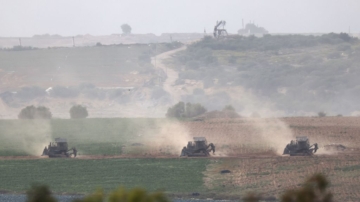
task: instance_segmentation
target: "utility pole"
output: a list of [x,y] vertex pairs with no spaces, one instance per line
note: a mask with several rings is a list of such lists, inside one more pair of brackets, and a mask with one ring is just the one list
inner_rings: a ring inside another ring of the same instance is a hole
[[73,47],[75,47],[75,42],[74,37],[72,37],[73,43]]
[[22,46],[21,39],[22,38],[19,38],[19,42],[20,48]]

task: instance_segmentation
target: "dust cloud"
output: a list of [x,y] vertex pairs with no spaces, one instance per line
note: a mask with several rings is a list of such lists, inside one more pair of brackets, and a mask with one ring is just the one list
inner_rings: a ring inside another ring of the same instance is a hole
[[130,154],[138,154],[153,155],[157,156],[162,155],[180,155],[181,149],[188,144],[186,142],[193,140],[187,127],[180,122],[176,120],[166,119],[158,119],[154,122],[149,123],[149,125],[145,126],[146,131],[138,132],[140,133],[136,135],[139,136],[139,144],[144,145],[141,147],[131,147],[125,148],[125,153]]
[[[275,155],[281,155],[285,147],[293,138],[292,132],[285,123],[278,119],[274,118],[239,118],[239,119],[212,121],[211,120],[204,123],[204,131],[199,131],[196,133],[202,134],[207,138],[208,142],[214,143],[216,147],[216,156],[233,156],[254,154]],[[199,126],[193,125],[192,129]]]
[[[292,131],[287,124],[277,117],[283,117],[285,113],[276,109],[273,103],[261,99],[253,94],[252,92],[240,87],[231,87],[224,89],[219,89],[219,91],[223,90],[227,92],[231,98],[230,103],[223,103],[223,105],[231,104],[237,111],[244,118],[218,122],[214,121],[212,124],[222,124],[218,130],[214,126],[210,131],[206,131],[205,135],[212,134],[208,139],[213,141],[214,144],[217,145],[217,155],[221,156],[234,155],[253,153],[271,153],[279,155],[282,154],[285,147],[294,137]],[[260,117],[255,118],[251,116],[255,113]]]
[[6,145],[2,145],[1,150],[9,152],[18,155],[18,152],[22,152],[19,154],[25,154],[37,156],[40,156],[45,146],[47,146],[51,139],[51,125],[50,120],[19,120],[15,121],[10,119],[6,124],[6,128],[2,127],[0,130],[1,131],[0,136],[6,143]]

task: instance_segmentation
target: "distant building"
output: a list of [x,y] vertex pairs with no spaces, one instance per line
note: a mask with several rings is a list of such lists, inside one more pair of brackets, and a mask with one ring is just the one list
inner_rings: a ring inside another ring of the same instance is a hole
[[258,36],[259,35],[264,35],[269,33],[265,28],[261,27],[258,26],[253,23],[249,23],[247,24],[246,24],[245,28],[239,29],[238,32],[239,35],[246,35],[244,36],[254,35]]

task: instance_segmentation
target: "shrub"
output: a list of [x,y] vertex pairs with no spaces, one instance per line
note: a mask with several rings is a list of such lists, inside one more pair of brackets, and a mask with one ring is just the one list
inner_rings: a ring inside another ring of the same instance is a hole
[[321,111],[322,112],[318,112],[318,117],[326,117],[327,114],[325,112]]
[[186,104],[185,113],[186,117],[189,118],[195,117],[204,113],[207,111],[201,104],[198,103],[194,104],[188,103]]
[[[74,200],[74,202],[103,202],[107,201],[111,202],[115,201],[120,202],[171,202],[162,192],[149,193],[145,190],[141,188],[135,188],[128,190],[121,187],[116,190],[112,191],[107,197],[102,188],[89,195],[81,199]],[[31,187],[31,188],[27,193],[27,202],[57,202],[56,198],[52,196],[50,189],[45,185],[36,185]]]
[[88,112],[86,108],[87,107],[85,107],[81,105],[76,105],[72,106],[69,112],[70,112],[70,116],[72,119],[76,119],[85,118],[88,116]]
[[131,30],[132,30],[131,26],[127,24],[123,24],[122,23],[121,28],[123,32],[123,34],[131,34]]
[[189,118],[197,116],[202,114],[206,112],[207,110],[202,105],[198,103],[195,104],[187,103],[186,106],[184,102],[180,102],[178,103],[172,107],[169,108],[166,114],[166,117],[171,118],[171,117],[176,118]]
[[[287,190],[281,197],[280,201],[283,202],[329,202],[333,201],[333,194],[327,190],[330,183],[324,175],[320,174],[315,174],[309,178],[304,182],[300,188],[292,189]],[[261,196],[254,193],[250,193],[242,199],[246,202],[252,202],[267,201],[266,198],[261,197]]]
[[32,105],[30,106],[28,106],[21,110],[18,116],[19,119],[51,119],[52,117],[52,115],[49,109],[43,106],[36,107]]
[[326,190],[329,185],[329,182],[324,175],[320,174],[315,174],[307,180],[305,182],[300,189],[288,190],[282,195],[281,200],[283,202],[300,202],[304,201],[309,202],[331,202],[333,197],[332,193]]
[[166,117],[171,118],[171,117],[178,118],[184,117],[185,111],[185,106],[184,102],[180,102],[174,105],[174,106],[169,108],[166,114]]
[[30,189],[26,192],[27,196],[27,202],[56,202],[57,200],[53,197],[49,188],[45,185],[32,185]]

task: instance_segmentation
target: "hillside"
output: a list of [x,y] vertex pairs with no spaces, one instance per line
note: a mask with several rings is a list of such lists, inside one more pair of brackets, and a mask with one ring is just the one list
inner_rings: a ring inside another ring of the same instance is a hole
[[[358,77],[360,73],[360,44],[358,38],[353,38],[345,34],[327,34],[319,36],[287,35],[279,36],[264,35],[261,39],[253,36],[247,37],[236,36],[218,40],[208,37],[199,42],[189,46],[187,50],[178,54],[172,62],[173,68],[179,72],[178,86],[190,80],[194,82],[202,82],[206,95],[190,94],[182,98],[186,101],[198,100],[211,109],[220,108],[212,102],[207,102],[209,95],[217,89],[221,95],[217,97],[217,102],[228,103],[235,105],[239,112],[249,114],[257,110],[264,116],[277,114],[290,116],[303,115],[313,115],[321,110],[331,114],[344,114],[348,115],[355,114],[360,108],[358,104],[360,100],[360,83]],[[268,113],[269,110],[280,113]]]
[[[161,114],[146,109],[161,103],[168,103],[167,92],[162,89],[161,83],[166,77],[166,73],[151,62],[156,55],[179,48],[183,45],[177,42],[160,44],[102,45],[87,47],[61,48],[37,49],[26,47],[17,47],[12,49],[0,50],[0,97],[3,103],[0,107],[0,117],[5,118],[15,118],[23,106],[31,105],[44,105],[50,108],[56,117],[68,117],[68,110],[75,103],[82,104],[88,107],[91,115],[97,117],[130,116],[134,117],[145,116],[163,116],[164,112],[160,110]],[[130,103],[136,106],[124,106]]]

